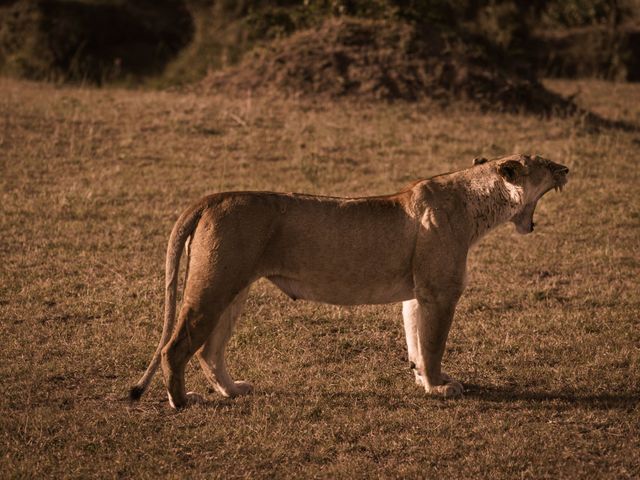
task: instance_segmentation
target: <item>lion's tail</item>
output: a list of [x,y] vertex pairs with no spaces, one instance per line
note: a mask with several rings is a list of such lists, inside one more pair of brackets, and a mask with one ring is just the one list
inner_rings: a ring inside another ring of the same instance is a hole
[[169,340],[174,328],[176,313],[176,300],[179,268],[182,251],[187,240],[193,232],[199,220],[204,207],[200,205],[196,208],[186,210],[176,222],[172,230],[168,244],[166,256],[165,279],[165,301],[163,330],[160,341],[148,367],[138,382],[129,390],[129,397],[133,400],[138,400],[147,388],[160,363],[162,350]]

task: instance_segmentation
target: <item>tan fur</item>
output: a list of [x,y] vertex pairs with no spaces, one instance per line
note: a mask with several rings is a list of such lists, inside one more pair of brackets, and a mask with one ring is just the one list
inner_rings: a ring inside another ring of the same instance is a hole
[[[208,379],[221,395],[232,396],[251,392],[250,383],[233,381],[226,370],[224,351],[251,284],[259,278],[266,277],[292,298],[346,305],[402,302],[409,357],[415,370],[416,381],[427,393],[446,397],[460,395],[463,387],[441,371],[441,361],[456,304],[463,291],[468,249],[491,229],[511,219],[520,233],[533,231],[532,215],[538,199],[551,188],[564,186],[568,168],[536,156],[515,155],[491,161],[477,161],[471,168],[421,181],[396,194],[382,197],[340,198],[266,192],[226,192],[205,197],[181,215],[173,229],[167,251],[165,321],[161,341],[145,374],[132,390],[132,398],[138,398],[147,387],[161,357],[170,404],[178,409],[193,398],[184,391],[184,369],[189,359],[196,353]],[[188,265],[189,272],[177,326],[169,338],[174,323],[177,275],[181,251],[188,237],[191,238]]]

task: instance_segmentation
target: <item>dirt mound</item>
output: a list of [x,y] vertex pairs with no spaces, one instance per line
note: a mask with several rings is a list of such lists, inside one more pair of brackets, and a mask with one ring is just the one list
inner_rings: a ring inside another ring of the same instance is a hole
[[576,111],[573,104],[546,89],[534,78],[522,78],[494,66],[480,48],[472,49],[466,42],[450,40],[435,31],[418,31],[410,25],[396,22],[343,18],[329,20],[317,28],[300,32],[288,38],[273,42],[248,54],[240,64],[224,71],[211,73],[201,84],[206,90],[249,90],[274,89],[289,95],[309,95],[335,97],[350,96],[391,100],[400,99],[412,101],[427,98],[448,104],[454,101],[469,100],[486,109],[505,111],[523,111],[547,114],[555,112],[568,114]]

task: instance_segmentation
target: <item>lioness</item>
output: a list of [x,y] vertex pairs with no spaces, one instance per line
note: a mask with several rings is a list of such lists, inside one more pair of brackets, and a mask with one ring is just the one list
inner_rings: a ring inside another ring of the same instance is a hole
[[[161,360],[170,405],[178,409],[199,398],[185,391],[184,373],[186,364],[195,353],[209,381],[222,395],[231,397],[248,393],[253,389],[248,382],[234,381],[227,372],[224,353],[235,323],[242,310],[251,283],[264,276],[293,299],[303,299],[342,305],[377,304],[403,301],[403,318],[409,357],[416,381],[429,394],[448,397],[461,395],[464,387],[441,371],[441,361],[456,305],[464,289],[467,254],[470,247],[492,228],[511,220],[522,235],[534,231],[533,215],[538,200],[551,189],[561,189],[567,181],[568,168],[538,156],[514,155],[493,160],[475,159],[473,167],[423,180],[394,195],[358,198],[342,198],[266,192],[228,192],[206,196],[182,213],[173,228],[167,248],[165,315],[161,340],[144,375],[130,391],[131,399],[138,399],[148,386]],[[177,278],[181,253],[189,237],[184,298],[175,330]]]

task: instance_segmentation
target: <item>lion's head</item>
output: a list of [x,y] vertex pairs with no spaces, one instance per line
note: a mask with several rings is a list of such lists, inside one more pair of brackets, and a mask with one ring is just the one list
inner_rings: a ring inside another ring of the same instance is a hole
[[566,166],[556,163],[537,155],[532,156],[526,155],[515,155],[503,159],[498,164],[498,172],[508,182],[520,188],[522,192],[522,208],[509,220],[515,224],[517,232],[521,234],[527,234],[532,232],[534,228],[533,215],[538,201],[544,194],[553,189],[561,191],[566,183],[569,170]]

